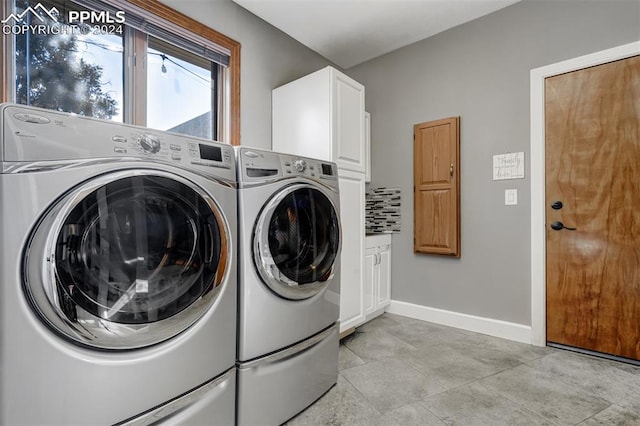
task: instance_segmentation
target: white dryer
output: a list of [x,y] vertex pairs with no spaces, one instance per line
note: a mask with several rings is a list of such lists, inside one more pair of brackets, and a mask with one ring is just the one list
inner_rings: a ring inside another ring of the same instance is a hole
[[235,161],[233,147],[168,133],[18,105],[0,104],[0,236],[0,357],[2,376],[0,384],[0,424],[149,424],[153,422],[204,424],[234,424],[237,293]]
[[236,149],[238,175],[239,253],[238,405],[237,420],[239,425],[275,425],[283,423],[310,405],[336,383],[338,371],[340,272],[339,264],[341,243],[337,166],[333,163],[249,148]]

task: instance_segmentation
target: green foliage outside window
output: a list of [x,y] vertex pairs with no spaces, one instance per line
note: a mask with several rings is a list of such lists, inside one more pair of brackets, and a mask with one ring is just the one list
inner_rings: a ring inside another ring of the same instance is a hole
[[[16,36],[16,102],[59,111],[73,112],[79,115],[106,119],[110,119],[118,113],[118,102],[105,88],[109,83],[103,81],[103,67],[86,61],[80,54],[78,35],[71,34],[42,34],[27,32]],[[29,5],[34,7],[36,2],[20,0],[16,2],[18,11],[24,11]],[[65,22],[56,22],[42,15],[47,26],[64,26]],[[45,2],[38,2],[48,7],[54,6]],[[25,14],[26,19],[31,18],[29,14]]]

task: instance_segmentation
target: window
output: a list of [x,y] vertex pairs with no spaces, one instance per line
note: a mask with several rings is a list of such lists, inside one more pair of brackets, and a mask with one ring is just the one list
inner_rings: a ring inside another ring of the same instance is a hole
[[[102,35],[86,34],[70,34],[64,30],[70,28],[64,18],[53,19],[45,14],[36,17],[31,13],[25,13],[28,7],[35,7],[36,3],[24,0],[16,0],[16,13],[24,15],[23,21],[26,26],[44,22],[53,31],[49,34],[36,31],[24,31],[15,35],[15,99],[17,103],[35,106],[54,110],[72,112],[85,116],[122,121],[123,89],[123,37],[116,33]],[[49,10],[56,5],[43,1],[42,5]]]
[[[207,27],[155,1],[87,0],[1,0],[3,4],[3,20],[12,13],[17,18],[3,23],[4,52],[9,53],[2,58],[3,90],[2,100],[150,127],[239,145],[239,44]],[[77,18],[81,12],[90,18],[82,22]],[[19,26],[33,26],[27,31],[20,31]]]
[[[217,98],[216,94],[217,64],[176,48],[155,38],[149,37],[147,56],[146,79],[147,83],[146,122],[149,127],[211,139],[216,133],[217,120],[213,119],[216,115]],[[187,102],[174,102],[182,98]]]

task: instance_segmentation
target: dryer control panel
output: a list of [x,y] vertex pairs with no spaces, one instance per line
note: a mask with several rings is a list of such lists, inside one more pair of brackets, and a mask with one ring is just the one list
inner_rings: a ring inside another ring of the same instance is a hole
[[253,182],[273,180],[290,177],[305,177],[315,179],[320,179],[331,185],[333,181],[337,186],[338,173],[337,166],[335,163],[287,154],[278,153],[270,151],[248,148],[238,148],[237,153],[240,174],[239,181],[249,182]]

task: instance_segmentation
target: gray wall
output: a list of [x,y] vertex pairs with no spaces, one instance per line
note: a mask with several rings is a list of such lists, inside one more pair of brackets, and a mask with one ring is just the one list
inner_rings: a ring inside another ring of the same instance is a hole
[[271,149],[271,93],[272,89],[330,64],[327,60],[249,12],[229,0],[160,0],[165,4],[241,43],[241,145],[267,149]]
[[[529,73],[530,69],[634,41],[640,40],[640,1],[574,0],[551,1],[525,0],[497,12],[345,71],[365,85],[367,109],[372,115],[372,186],[400,186],[403,193],[403,231],[393,236],[392,299],[416,304],[524,324],[530,324],[530,282],[529,99]],[[233,38],[242,44],[241,71],[241,128],[243,145],[265,148],[271,147],[271,89],[327,65],[328,61],[229,0],[160,0],[165,4]],[[455,115],[461,116],[462,258],[454,259],[414,254],[412,250],[412,124]],[[525,151],[527,179],[492,182],[492,154]],[[518,188],[519,206],[504,206],[504,191],[508,188]]]
[[[365,85],[367,110],[372,114],[372,186],[401,186],[403,196],[402,215],[402,233],[393,235],[392,272],[392,299],[416,304],[523,324],[530,324],[530,226],[529,135],[530,129],[529,86],[531,69],[612,47],[640,40],[640,1],[536,1],[526,0],[492,14],[347,70],[348,74]],[[458,259],[414,254],[412,250],[413,216],[412,183],[412,126],[417,123],[461,115],[461,166],[462,258]],[[492,154],[525,151],[525,180],[492,181]],[[504,190],[508,188],[517,188],[519,205],[504,206]]]

